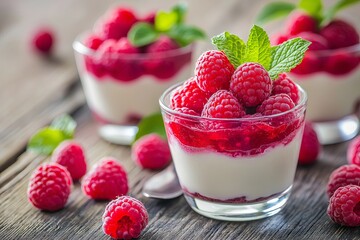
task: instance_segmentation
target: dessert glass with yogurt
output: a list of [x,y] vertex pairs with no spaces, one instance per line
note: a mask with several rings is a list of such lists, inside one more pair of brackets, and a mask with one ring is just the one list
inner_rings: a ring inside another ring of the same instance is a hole
[[312,121],[318,135],[319,139],[322,144],[332,144],[348,140],[356,136],[360,128],[359,120],[357,112],[360,101],[360,44],[345,48],[316,51],[310,52],[311,62],[317,71],[305,75],[295,73],[289,74],[291,78],[302,87],[308,93],[307,118]]
[[[175,85],[164,92],[160,99],[160,105],[171,151],[176,170],[186,199],[193,210],[205,216],[216,219],[236,221],[255,220],[276,214],[283,208],[290,195],[298,159],[303,130],[307,97],[305,92],[299,87],[300,101],[293,109],[276,115],[260,116],[252,115],[248,117],[229,119],[208,118],[181,113],[170,109],[170,103],[172,94],[179,85]],[[212,129],[207,126],[218,126]]]
[[135,132],[137,131],[135,126],[142,117],[153,113],[159,111],[158,100],[162,92],[172,85],[189,77],[191,73],[190,67],[193,49],[193,45],[189,45],[184,47],[167,51],[154,53],[136,53],[132,54],[124,53],[110,53],[106,56],[89,48],[83,43],[84,35],[80,35],[73,44],[77,66],[87,103],[95,118],[100,124],[99,132],[101,136],[113,142],[126,144],[131,142]]

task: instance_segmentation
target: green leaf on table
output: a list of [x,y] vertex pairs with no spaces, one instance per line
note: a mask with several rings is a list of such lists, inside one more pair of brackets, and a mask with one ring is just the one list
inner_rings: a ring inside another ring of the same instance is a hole
[[216,46],[218,50],[223,51],[226,55],[231,63],[236,68],[241,64],[243,56],[244,56],[245,52],[246,45],[245,45],[244,41],[237,36],[228,32],[224,32],[212,38],[212,43]]
[[283,2],[272,2],[265,6],[257,17],[256,22],[258,24],[262,24],[268,22],[272,20],[278,19],[286,16],[296,8],[296,5],[291,3]]
[[172,12],[176,13],[177,15],[177,24],[181,24],[185,22],[185,19],[187,11],[188,8],[186,3],[180,3],[176,5],[172,8]]
[[323,25],[331,21],[338,12],[343,9],[351,6],[352,5],[360,3],[360,0],[339,0],[339,1],[327,10],[324,14],[324,18],[322,24]]
[[245,56],[243,60],[243,62],[253,62],[260,63],[265,69],[269,70],[270,65],[271,61],[271,47],[269,38],[266,32],[260,27],[256,25],[254,25],[250,32],[250,33],[246,46],[245,52]]
[[321,0],[300,0],[298,5],[299,9],[301,9],[308,13],[309,15],[314,17],[317,19],[321,20],[322,18],[323,5]]
[[276,79],[280,73],[288,72],[302,62],[304,55],[308,48],[311,43],[308,41],[301,38],[294,38],[285,42],[280,45],[275,46],[271,48],[271,54],[272,56],[269,73],[272,80]]
[[151,43],[156,41],[159,36],[159,34],[154,28],[151,24],[142,22],[140,22],[133,26],[130,30],[128,34],[129,41],[135,46],[138,47],[144,46]]
[[143,118],[142,119],[138,125],[138,131],[135,137],[134,142],[141,137],[148,134],[153,133],[159,134],[161,137],[166,138],[166,134],[162,116],[161,113],[156,113],[151,115],[150,115]]
[[186,25],[182,24],[177,24],[170,29],[167,34],[172,38],[181,46],[185,46],[195,41],[195,40],[202,39],[206,37],[205,33],[200,29],[196,27]]
[[75,120],[70,116],[66,114],[65,114],[54,119],[51,124],[51,128],[57,129],[62,131],[66,137],[71,138],[73,138],[77,124]]
[[162,11],[158,11],[155,17],[155,24],[154,22],[155,29],[156,31],[163,32],[169,31],[173,26],[179,22],[179,18],[178,13],[174,12],[175,11],[168,12]]
[[48,127],[40,130],[34,135],[31,138],[28,143],[27,149],[34,152],[41,154],[50,155],[59,144],[70,137],[66,136],[62,130],[53,128],[52,127]]

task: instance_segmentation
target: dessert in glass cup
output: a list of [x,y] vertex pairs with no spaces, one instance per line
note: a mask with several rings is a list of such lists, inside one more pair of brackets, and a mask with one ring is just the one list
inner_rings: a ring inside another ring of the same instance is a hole
[[296,169],[303,130],[307,97],[305,92],[286,75],[287,72],[301,62],[307,47],[310,43],[300,38],[292,39],[274,48],[270,46],[270,42],[265,31],[258,26],[254,26],[251,31],[247,43],[235,35],[225,32],[212,39],[218,50],[210,50],[203,53],[196,63],[195,76],[166,90],[160,99],[163,118],[176,171],[186,199],[190,206],[197,212],[208,217],[222,220],[241,221],[258,219],[274,215],[282,209],[289,197]]
[[[121,143],[131,142],[132,138],[136,132],[136,125],[143,116],[159,111],[157,101],[162,92],[170,86],[190,76],[191,72],[190,68],[193,49],[192,42],[205,36],[200,29],[186,25],[183,21],[185,10],[183,5],[172,8],[171,12],[176,12],[178,20],[171,25],[161,28],[161,24],[163,11],[152,13],[142,18],[138,17],[132,9],[121,7],[112,9],[95,24],[94,31],[80,34],[73,44],[79,73],[88,105],[96,119],[100,124],[99,132],[105,138],[111,141]],[[182,34],[190,30],[196,30],[198,34],[184,40],[178,28],[181,28]],[[122,131],[126,136],[130,131],[130,139],[122,138]],[[116,134],[120,130],[119,139],[116,139]],[[180,6],[183,11],[179,11]]]
[[[304,88],[307,93],[309,98],[307,110],[307,119],[312,121],[322,144],[331,144],[348,140],[356,136],[360,129],[359,118],[358,114],[360,98],[360,53],[359,32],[355,24],[349,22],[341,17],[335,17],[336,13],[343,8],[336,4],[315,12],[305,6],[299,4],[299,9],[290,14],[287,20],[285,31],[272,37],[273,44],[279,44],[291,37],[298,36],[312,42],[301,64],[292,70],[290,75],[293,80]],[[356,3],[355,1],[348,6]]]

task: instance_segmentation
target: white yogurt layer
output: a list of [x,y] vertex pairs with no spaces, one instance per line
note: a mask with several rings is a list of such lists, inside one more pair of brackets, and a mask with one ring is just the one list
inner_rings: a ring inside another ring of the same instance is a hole
[[292,141],[286,145],[281,144],[273,148],[269,148],[263,153],[258,155],[243,157],[244,156],[233,157],[213,151],[191,152],[184,150],[178,141],[172,136],[169,142],[171,151],[178,176],[182,186],[186,187],[191,193],[198,193],[206,197],[221,200],[227,200],[242,197],[246,197],[247,201],[270,196],[277,193],[281,193],[292,185],[297,164],[303,129],[300,129]]
[[331,120],[335,120],[351,114],[353,113],[356,102],[360,100],[360,66],[354,71],[349,74],[342,76],[334,76],[325,72],[321,72],[305,76],[299,76],[293,74],[289,77],[305,89],[308,95],[307,110],[306,117],[310,120],[314,121]]
[[187,80],[191,75],[190,63],[181,69],[171,80],[157,80],[155,77],[146,75],[129,82],[123,82],[115,80],[110,77],[104,77],[99,80],[93,75],[85,71],[81,77],[81,79],[84,91],[89,107],[99,115],[108,121],[115,123],[120,123],[126,120],[127,114],[137,114],[143,116],[159,111],[159,105],[158,100],[162,93],[169,87],[175,83]]

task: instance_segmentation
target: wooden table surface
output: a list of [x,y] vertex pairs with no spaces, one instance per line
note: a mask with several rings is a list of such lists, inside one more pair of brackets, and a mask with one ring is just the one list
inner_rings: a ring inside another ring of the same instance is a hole
[[[101,217],[107,203],[89,200],[81,192],[79,183],[75,184],[66,208],[54,213],[41,212],[32,207],[27,200],[26,190],[30,175],[41,162],[49,161],[47,157],[26,152],[26,144],[30,136],[61,113],[69,113],[78,121],[76,139],[84,145],[90,166],[104,156],[113,156],[119,159],[129,173],[130,195],[139,199],[145,204],[150,216],[149,224],[142,234],[140,239],[331,239],[360,239],[360,228],[349,228],[341,227],[331,222],[326,213],[328,199],[325,190],[329,174],[337,167],[346,163],[345,155],[348,143],[324,147],[317,164],[307,167],[298,167],[292,194],[285,208],[277,215],[266,219],[249,222],[225,222],[209,219],[199,215],[190,209],[183,197],[166,201],[149,199],[141,195],[142,183],[155,172],[141,170],[131,161],[130,148],[111,144],[103,140],[97,135],[96,124],[92,119],[83,94],[76,70],[71,44],[76,35],[82,31],[90,28],[98,17],[107,9],[116,3],[121,5],[125,1],[69,0],[55,1],[37,0],[0,1],[0,239],[109,239],[101,230]],[[228,30],[245,38],[254,20],[255,15],[267,0],[229,0],[225,1],[207,0],[189,1],[188,21],[205,29],[209,36]],[[57,42],[54,60],[50,61],[30,52],[28,41],[32,31],[42,25],[48,25],[55,29]],[[160,8],[167,9],[175,3],[166,0],[160,1],[132,0],[125,3],[143,12]],[[356,22],[360,23],[359,6],[348,10],[347,17]],[[195,57],[202,51],[212,47],[208,41],[198,44]],[[267,25],[267,29],[271,31],[279,26],[276,24]]]

